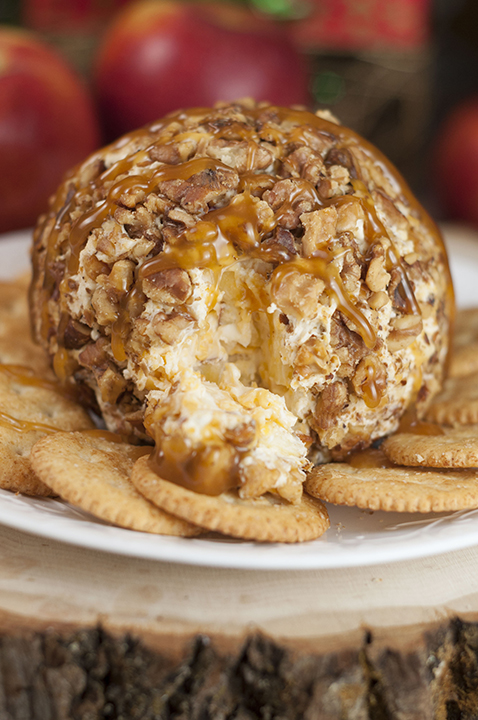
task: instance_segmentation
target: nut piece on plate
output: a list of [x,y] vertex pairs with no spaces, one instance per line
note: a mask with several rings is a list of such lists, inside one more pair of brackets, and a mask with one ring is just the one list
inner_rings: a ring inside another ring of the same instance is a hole
[[441,386],[454,300],[445,251],[438,231],[395,170],[379,152],[328,114],[243,101],[175,113],[125,137],[91,156],[65,179],[36,228],[33,252],[34,276],[29,300],[36,338],[50,354],[56,373],[62,380],[91,387],[109,429],[133,438],[155,440],[155,466],[160,476],[211,496],[237,487],[242,498],[254,498],[271,491],[292,502],[298,502],[310,463],[339,458],[395,430],[404,411],[413,403],[420,417]]

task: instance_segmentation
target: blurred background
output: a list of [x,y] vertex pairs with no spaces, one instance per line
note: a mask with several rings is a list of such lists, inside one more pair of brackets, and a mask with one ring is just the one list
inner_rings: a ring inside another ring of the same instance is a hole
[[[179,0],[0,0],[0,22],[6,34],[0,35],[0,175],[12,177],[14,170],[3,171],[2,162],[13,142],[7,128],[14,103],[1,98],[8,96],[7,81],[13,83],[4,55],[12,29],[25,28],[53,48],[76,72],[86,86],[97,128],[92,130],[85,147],[105,142],[178,106],[211,104],[215,100],[251,95],[280,104],[305,103],[314,109],[326,108],[376,145],[395,163],[420,199],[438,220],[457,219],[478,226],[478,2],[474,0],[236,0],[194,1],[186,5]],[[0,230],[9,230],[33,222],[24,215],[2,218],[2,202],[5,210],[7,191],[0,178]],[[21,91],[23,104],[35,103],[34,92]],[[74,105],[60,116],[64,125],[76,114]]]

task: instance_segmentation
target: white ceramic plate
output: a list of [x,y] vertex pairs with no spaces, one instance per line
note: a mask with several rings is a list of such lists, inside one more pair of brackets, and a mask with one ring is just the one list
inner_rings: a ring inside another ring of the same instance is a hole
[[[434,555],[478,544],[478,510],[450,513],[419,515],[363,511],[353,508],[329,506],[331,528],[320,540],[297,545],[265,544],[242,542],[222,538],[188,539],[156,536],[117,528],[96,519],[92,516],[61,501],[18,496],[6,491],[0,491],[0,523],[24,531],[57,540],[102,551],[171,562],[233,568],[286,570],[291,569],[320,569],[368,565]],[[478,234],[454,228],[446,231],[458,301],[461,306],[478,304]],[[0,277],[11,277],[27,267],[29,239],[26,233],[18,233],[0,239]]]

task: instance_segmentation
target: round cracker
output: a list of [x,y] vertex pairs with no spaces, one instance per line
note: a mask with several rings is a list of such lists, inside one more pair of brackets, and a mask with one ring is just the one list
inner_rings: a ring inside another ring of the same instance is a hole
[[449,373],[449,377],[464,377],[474,373],[478,373],[478,340],[466,346],[455,348],[450,358]]
[[449,377],[463,377],[472,373],[478,372],[478,308],[460,309],[456,314],[453,339],[453,350],[450,358],[449,373]]
[[427,419],[438,424],[451,425],[463,425],[478,424],[478,374],[457,378],[448,378],[445,383],[442,392],[434,399],[427,412]]
[[454,326],[454,346],[457,348],[466,346],[473,342],[478,341],[478,307],[471,307],[473,308],[457,309]]
[[1,436],[0,437],[0,453],[2,457],[0,465],[0,488],[12,492],[30,496],[54,497],[58,496],[53,490],[42,482],[38,477],[31,466],[29,455],[29,449],[26,457],[21,455],[22,449],[18,448],[12,452],[5,452]]
[[0,282],[0,364],[18,364],[30,367],[40,374],[51,374],[49,358],[42,348],[35,344],[31,338],[30,324],[27,295],[28,283],[24,276],[10,282]]
[[420,512],[424,513],[470,509],[478,507],[478,470],[445,470],[422,468],[382,468],[358,469],[344,463],[332,463],[315,467],[311,472],[305,484],[306,491],[314,497],[340,505],[356,506],[363,509],[402,512]]
[[291,504],[277,496],[268,494],[256,499],[241,499],[235,492],[224,493],[218,496],[209,496],[197,493],[160,478],[150,467],[148,457],[142,457],[135,463],[131,478],[138,490],[146,497],[160,507],[174,514],[209,530],[244,539],[271,542],[300,542],[314,539],[322,535],[330,524],[326,509],[320,501],[304,496],[298,504]]
[[56,392],[52,387],[42,387],[28,384],[29,378],[25,375],[25,384],[14,376],[0,372],[0,488],[29,495],[51,496],[55,494],[50,488],[41,483],[32,469],[29,458],[32,447],[42,436],[62,430],[81,430],[93,428],[93,423],[85,410],[72,400],[62,395],[60,386]]
[[419,466],[439,468],[478,468],[478,427],[471,426],[464,428],[444,429],[444,434],[429,436],[410,433],[398,433],[388,438],[382,443],[381,448],[389,460],[399,465],[410,466]]
[[32,466],[40,478],[64,499],[101,519],[129,529],[164,535],[187,536],[199,535],[200,529],[161,510],[140,495],[130,481],[130,474],[138,454],[138,447],[125,443],[117,443],[100,436],[77,433],[57,433],[41,439],[32,450],[31,458]]

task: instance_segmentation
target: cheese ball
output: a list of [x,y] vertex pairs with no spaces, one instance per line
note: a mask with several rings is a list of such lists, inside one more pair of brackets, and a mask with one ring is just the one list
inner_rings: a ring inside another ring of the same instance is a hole
[[393,166],[372,146],[325,111],[312,113],[300,108],[281,108],[249,100],[178,112],[122,138],[91,156],[65,179],[36,228],[32,255],[34,271],[29,300],[35,337],[51,356],[54,369],[61,380],[87,389],[109,428],[131,439],[155,443],[153,461],[159,475],[211,496],[237,487],[243,499],[273,492],[292,502],[298,501],[311,464],[341,458],[396,430],[405,411],[411,407],[419,418],[441,386],[448,352],[453,293],[444,246],[437,229]]

